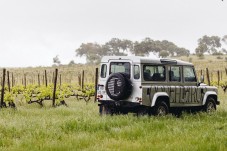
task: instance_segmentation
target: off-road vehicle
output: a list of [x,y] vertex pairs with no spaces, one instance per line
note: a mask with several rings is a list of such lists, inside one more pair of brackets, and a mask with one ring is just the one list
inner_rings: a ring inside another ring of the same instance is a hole
[[212,86],[208,86],[200,81],[198,81],[194,67],[192,63],[182,61],[173,59],[160,59],[131,56],[104,56],[101,61],[100,73],[97,88],[97,99],[99,103],[99,109],[101,114],[116,114],[120,113],[125,114],[129,112],[140,113],[147,113],[157,115],[165,115],[172,111],[178,111],[184,109],[192,109],[203,110],[208,112],[216,110],[216,105],[219,104],[217,92],[217,88]]

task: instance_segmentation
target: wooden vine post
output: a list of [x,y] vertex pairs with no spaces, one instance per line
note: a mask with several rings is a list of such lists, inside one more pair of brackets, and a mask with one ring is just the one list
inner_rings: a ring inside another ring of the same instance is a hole
[[54,85],[53,96],[53,100],[52,105],[54,108],[55,104],[55,97],[56,93],[57,81],[58,73],[58,69],[55,69],[55,74],[54,81]]
[[217,71],[218,77],[218,87],[220,84],[220,71],[219,70]]
[[62,82],[61,81],[61,75],[60,73],[59,79],[60,87]]
[[84,69],[82,72],[82,78],[81,87],[83,91],[84,88]]
[[26,81],[26,74],[24,74],[24,83],[25,89],[27,84]]
[[40,74],[38,72],[38,84],[40,88]]
[[47,73],[45,69],[44,73],[45,79],[45,84],[47,88]]
[[54,83],[55,77],[55,72],[53,72],[52,75],[52,83]]
[[9,93],[11,90],[11,89],[10,86],[11,88],[10,84],[10,80],[9,71],[7,71],[7,81]]
[[81,75],[78,75],[78,81],[80,88],[81,86]]
[[11,83],[12,87],[14,87],[14,81],[15,83],[13,74],[12,72],[11,77],[11,81],[12,85]]
[[95,103],[97,99],[97,95],[98,83],[98,68],[96,68],[95,75],[95,92],[94,101]]
[[222,80],[222,71],[220,71],[220,80]]
[[209,72],[208,68],[206,68],[206,72],[208,84],[210,87],[210,81]]
[[45,85],[45,77],[44,79],[45,76],[43,74],[42,79],[42,84]]
[[1,97],[0,107],[3,107],[4,105],[4,95],[5,85],[5,81],[6,69],[3,69],[3,79],[2,84]]

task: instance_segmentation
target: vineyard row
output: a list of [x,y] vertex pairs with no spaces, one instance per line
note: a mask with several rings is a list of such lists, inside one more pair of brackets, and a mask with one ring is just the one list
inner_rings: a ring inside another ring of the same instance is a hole
[[43,81],[42,85],[41,83],[40,77],[38,73],[37,83],[31,82],[33,83],[27,83],[26,75],[24,78],[21,84],[15,84],[15,79],[12,72],[11,77],[10,78],[10,73],[4,69],[3,68],[3,73],[1,79],[1,97],[0,106],[3,107],[16,107],[15,104],[15,100],[24,100],[29,104],[33,103],[37,103],[43,106],[43,101],[46,100],[52,100],[52,106],[62,105],[66,105],[67,106],[65,99],[69,97],[73,97],[73,96],[77,98],[77,100],[82,99],[84,99],[86,102],[90,100],[90,98],[96,94],[96,89],[98,74],[98,68],[96,68],[95,73],[95,77],[94,82],[85,82],[85,73],[86,72],[82,71],[81,75],[78,76],[78,83],[62,83],[61,74],[59,77],[58,73],[58,69],[55,69],[55,71],[53,75],[52,79],[53,80],[48,82],[48,78],[46,70],[44,72]]

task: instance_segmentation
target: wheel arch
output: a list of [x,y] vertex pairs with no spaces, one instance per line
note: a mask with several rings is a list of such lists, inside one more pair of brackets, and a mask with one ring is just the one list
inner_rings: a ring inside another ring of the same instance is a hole
[[213,91],[209,91],[205,93],[203,100],[203,104],[201,105],[205,105],[206,102],[209,97],[212,97],[214,99],[216,104],[217,104],[217,100],[218,102],[217,97],[217,93]]
[[170,107],[170,103],[168,94],[165,92],[158,92],[154,94],[151,104],[151,107],[156,106],[154,105],[158,102],[157,101],[161,100],[165,102],[168,106],[169,107]]

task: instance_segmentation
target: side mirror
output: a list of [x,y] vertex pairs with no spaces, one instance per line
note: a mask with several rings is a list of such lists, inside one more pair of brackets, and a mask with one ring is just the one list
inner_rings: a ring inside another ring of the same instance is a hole
[[204,83],[204,76],[202,74],[200,78],[200,83]]

